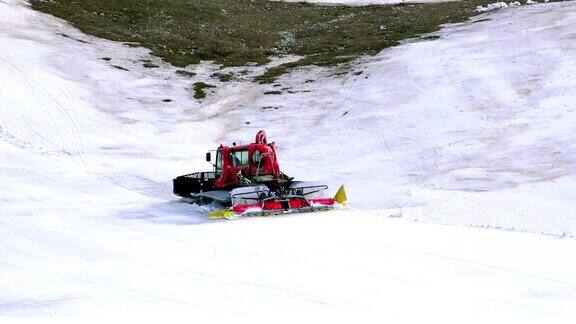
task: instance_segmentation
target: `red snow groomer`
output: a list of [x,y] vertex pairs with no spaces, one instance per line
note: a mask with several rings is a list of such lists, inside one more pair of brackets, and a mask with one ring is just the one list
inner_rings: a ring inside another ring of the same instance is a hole
[[[200,204],[210,204],[214,202],[228,208],[209,213],[209,219],[228,218],[233,218],[237,215],[268,215],[299,212],[309,212],[332,209],[339,205],[345,206],[347,198],[343,186],[340,187],[334,198],[324,196],[324,192],[328,189],[327,185],[311,182],[295,181],[280,171],[274,143],[268,143],[265,132],[261,130],[256,135],[255,142],[247,145],[238,145],[234,144],[230,147],[222,145],[215,151],[215,161],[211,172],[198,172],[180,176],[173,180],[173,192],[187,201]],[[212,163],[212,150],[206,154],[206,160]]]

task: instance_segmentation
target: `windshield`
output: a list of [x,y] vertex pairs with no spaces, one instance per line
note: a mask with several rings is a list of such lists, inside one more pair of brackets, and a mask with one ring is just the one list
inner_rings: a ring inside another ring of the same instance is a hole
[[232,159],[234,166],[236,166],[247,167],[249,163],[248,160],[248,150],[244,150],[240,151],[237,151],[232,153]]
[[217,174],[221,173],[222,169],[222,157],[221,150],[218,150],[216,154],[216,159],[215,170]]

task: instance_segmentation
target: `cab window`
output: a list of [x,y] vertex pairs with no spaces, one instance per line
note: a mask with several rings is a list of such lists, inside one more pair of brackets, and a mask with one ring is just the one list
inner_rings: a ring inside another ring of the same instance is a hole
[[232,153],[232,161],[234,165],[234,166],[247,167],[249,164],[248,153],[247,149],[242,151],[237,151]]
[[216,160],[215,169],[216,173],[220,174],[222,171],[222,154],[221,150],[218,150],[216,154]]

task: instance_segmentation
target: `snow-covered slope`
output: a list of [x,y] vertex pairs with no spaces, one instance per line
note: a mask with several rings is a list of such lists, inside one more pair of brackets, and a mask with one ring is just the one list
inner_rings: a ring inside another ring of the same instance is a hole
[[[342,320],[411,322],[434,319],[449,322],[513,321],[568,322],[576,315],[576,242],[571,238],[412,222],[408,220],[510,228],[553,234],[574,234],[573,172],[574,30],[576,7],[570,4],[545,5],[504,11],[444,29],[437,40],[410,43],[359,62],[355,69],[362,74],[332,75],[338,71],[311,68],[298,71],[281,79],[295,94],[263,95],[270,87],[240,81],[223,85],[201,104],[191,98],[190,83],[208,79],[215,68],[209,63],[189,68],[199,74],[191,80],[174,74],[175,69],[158,61],[159,69],[144,69],[140,60],[154,60],[145,51],[83,35],[59,20],[30,10],[22,1],[0,0],[0,314],[2,324],[16,316],[88,316],[115,318],[128,315],[166,320],[165,315],[207,322],[232,321]],[[251,138],[261,127],[278,143],[283,168],[295,177],[347,184],[352,203],[352,210],[225,222],[207,222],[200,208],[179,203],[170,193],[171,177],[206,167],[202,154],[220,142]]]
[[[436,34],[440,39],[409,43],[368,58],[355,67],[356,71],[340,77],[326,78],[335,71],[310,69],[288,76],[283,81],[294,86],[296,93],[261,97],[249,107],[244,107],[231,117],[254,121],[251,126],[268,128],[285,150],[284,166],[300,178],[312,175],[347,184],[354,206],[361,208],[401,208],[404,216],[416,219],[453,224],[502,227],[560,235],[576,233],[576,140],[576,116],[573,104],[576,100],[574,27],[576,9],[572,2],[560,5],[537,5],[503,10],[497,13],[476,17],[473,22],[448,27]],[[280,107],[274,111],[258,109],[264,106]],[[245,128],[244,137],[254,130]],[[298,133],[298,129],[314,131]]]

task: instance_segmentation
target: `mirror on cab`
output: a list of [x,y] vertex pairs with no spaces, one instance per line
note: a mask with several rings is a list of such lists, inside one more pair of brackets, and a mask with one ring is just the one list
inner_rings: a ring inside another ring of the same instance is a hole
[[211,152],[207,152],[206,155],[206,160],[207,162],[211,162]]

